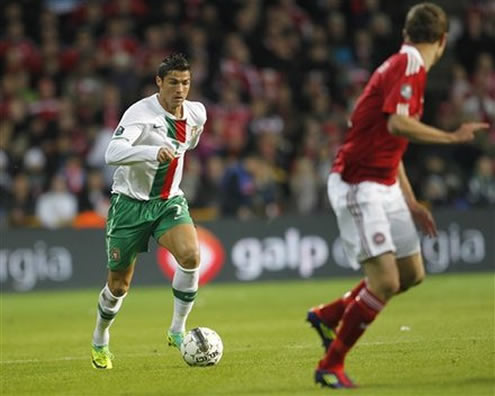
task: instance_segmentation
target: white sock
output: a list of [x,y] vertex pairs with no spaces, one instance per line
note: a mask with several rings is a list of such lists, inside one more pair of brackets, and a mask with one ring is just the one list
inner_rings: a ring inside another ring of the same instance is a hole
[[174,311],[170,330],[174,332],[181,332],[185,331],[185,326],[187,318],[193,306],[196,295],[197,294],[199,277],[199,268],[193,269],[186,269],[178,265],[172,282],[172,286],[174,295]]
[[99,295],[98,304],[96,325],[95,328],[92,341],[94,346],[105,346],[109,344],[109,337],[110,339],[109,329],[122,305],[124,299],[127,293],[120,297],[117,297],[113,295],[108,287],[107,283]]

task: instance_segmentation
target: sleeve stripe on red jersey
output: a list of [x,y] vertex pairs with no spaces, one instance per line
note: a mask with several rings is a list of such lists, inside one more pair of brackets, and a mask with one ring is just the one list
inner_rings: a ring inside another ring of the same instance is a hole
[[422,56],[417,48],[411,45],[403,44],[400,50],[400,54],[406,54],[407,58],[407,64],[405,72],[405,75],[408,76],[415,74],[419,72],[424,63]]
[[398,102],[396,110],[396,114],[400,115],[409,116],[409,104],[399,103]]
[[408,61],[405,75],[408,76],[418,73],[422,65],[421,61],[420,61],[416,55],[409,52],[407,52]]

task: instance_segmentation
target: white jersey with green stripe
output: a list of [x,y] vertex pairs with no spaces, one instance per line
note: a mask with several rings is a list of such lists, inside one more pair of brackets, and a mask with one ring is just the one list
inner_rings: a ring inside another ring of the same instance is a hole
[[[118,165],[113,177],[112,192],[125,195],[138,200],[147,200],[159,198],[166,199],[183,194],[179,186],[182,178],[185,151],[196,147],[206,119],[206,109],[202,103],[185,100],[183,104],[183,118],[179,119],[166,111],[158,101],[158,95],[154,94],[131,105],[123,115],[108,147],[105,155],[107,163],[113,165]],[[164,146],[175,148],[176,159],[160,164],[157,160],[158,150]]]

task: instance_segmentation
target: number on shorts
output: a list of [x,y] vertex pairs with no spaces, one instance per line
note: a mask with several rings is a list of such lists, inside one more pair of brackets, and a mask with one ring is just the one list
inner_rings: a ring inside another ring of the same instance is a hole
[[174,220],[176,220],[181,216],[182,212],[182,207],[178,204],[174,204],[176,205],[172,205],[177,208],[177,212],[175,216],[174,215]]

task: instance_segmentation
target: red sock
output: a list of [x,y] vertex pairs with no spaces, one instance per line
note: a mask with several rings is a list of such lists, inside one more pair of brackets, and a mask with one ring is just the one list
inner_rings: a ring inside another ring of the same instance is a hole
[[325,357],[320,362],[319,369],[342,369],[344,364],[345,357],[348,352],[364,332],[367,326],[372,322],[383,307],[385,303],[375,296],[365,287],[361,290],[356,298],[350,303],[343,316],[341,326],[337,333],[337,337],[332,343]]
[[366,285],[364,278],[350,291],[345,294],[340,298],[331,303],[322,306],[317,309],[318,315],[325,324],[333,328],[337,327],[343,315],[346,308],[355,298],[358,294]]

